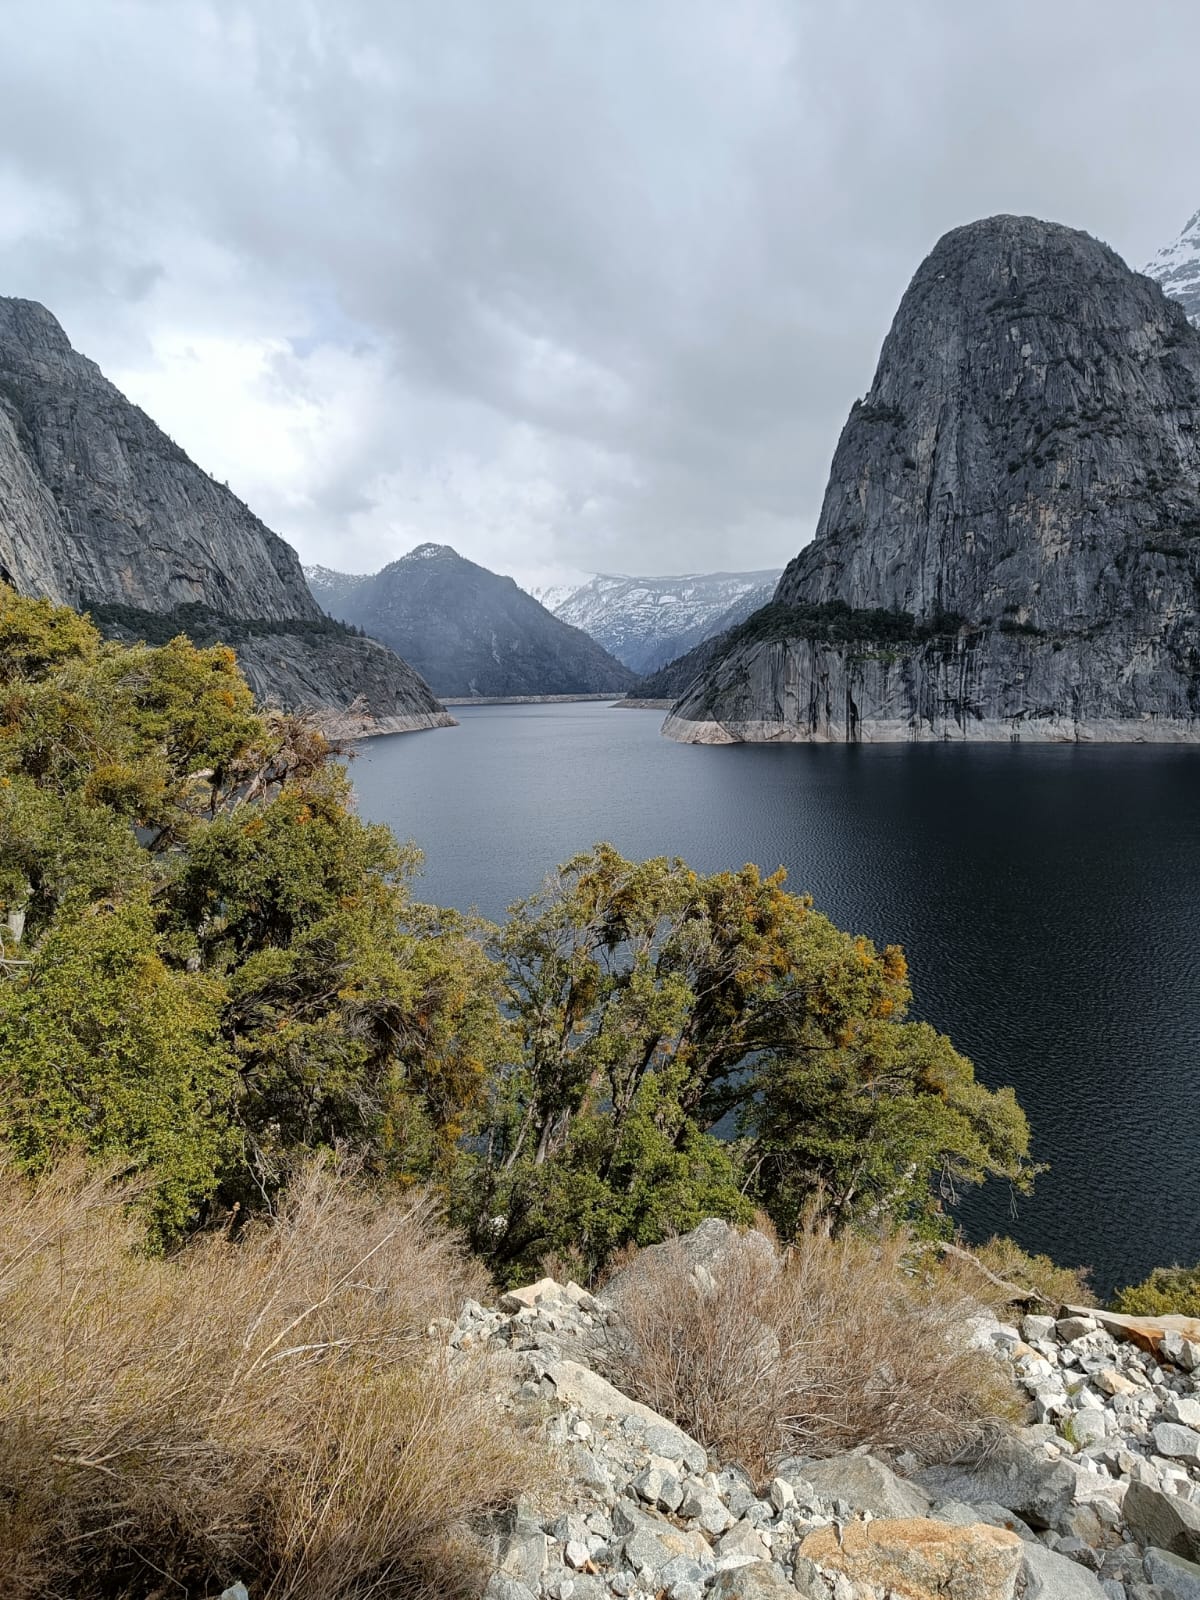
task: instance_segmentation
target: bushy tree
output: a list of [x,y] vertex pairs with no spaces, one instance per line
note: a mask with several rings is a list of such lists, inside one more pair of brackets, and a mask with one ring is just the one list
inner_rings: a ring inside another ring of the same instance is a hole
[[1027,1186],[1028,1128],[1011,1091],[989,1092],[943,1035],[905,1018],[910,997],[903,954],[843,933],[785,886],[782,872],[765,878],[753,867],[700,877],[679,860],[628,861],[603,844],[566,864],[541,893],[515,906],[497,945],[508,972],[517,1047],[494,1081],[485,1134],[473,1158],[474,1236],[505,1273],[526,1267],[543,1251],[573,1250],[592,1268],[626,1239],[643,1243],[712,1214],[741,1219],[762,1204],[786,1236],[814,1204],[836,1224],[903,1221],[941,1230],[951,1189],[995,1173]]
[[119,906],[79,904],[53,924],[28,967],[0,987],[0,1136],[24,1166],[38,1171],[73,1145],[98,1155],[117,1155],[158,1174],[149,1207],[154,1236],[167,1239],[185,1227],[199,1203],[212,1194],[230,1157],[230,1117],[234,1092],[233,1061],[220,1035],[219,987],[201,975],[175,971],[163,960],[148,904],[136,899]]
[[465,919],[417,905],[409,888],[420,855],[354,815],[347,775],[318,728],[303,718],[256,712],[232,651],[177,639],[157,648],[106,643],[83,617],[0,588],[0,1054],[8,1090],[0,1133],[31,1168],[71,1142],[156,1170],[156,1226],[166,1238],[213,1200],[246,1206],[268,1202],[304,1149],[337,1143],[399,1181],[448,1177],[466,1121],[481,1102],[493,1054],[506,1029],[499,1002],[499,973]]

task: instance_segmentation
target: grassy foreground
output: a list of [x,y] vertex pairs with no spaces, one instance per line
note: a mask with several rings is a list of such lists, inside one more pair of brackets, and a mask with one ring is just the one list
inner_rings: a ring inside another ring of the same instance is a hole
[[420,1199],[373,1200],[347,1175],[315,1162],[297,1179],[277,1220],[252,1224],[237,1241],[210,1233],[166,1261],[145,1255],[130,1192],[108,1174],[68,1162],[32,1185],[7,1166],[0,1170],[0,1532],[5,1600],[213,1595],[240,1578],[258,1600],[346,1600],[368,1594],[428,1598],[479,1593],[481,1563],[468,1526],[514,1498],[535,1476],[535,1458],[498,1410],[481,1368],[452,1365],[425,1332],[431,1318],[451,1314],[486,1281]]

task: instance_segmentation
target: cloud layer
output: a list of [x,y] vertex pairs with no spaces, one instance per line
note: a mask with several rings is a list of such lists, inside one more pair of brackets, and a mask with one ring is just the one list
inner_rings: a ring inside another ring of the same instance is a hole
[[1200,12],[1183,0],[1147,0],[1133,17],[1125,0],[1020,0],[988,9],[945,0],[739,0],[436,0],[171,0],[8,0],[0,63],[0,291],[43,300],[73,337],[206,468],[229,482],[309,560],[367,571],[428,538],[532,582],[592,569],[655,572],[782,564],[811,534],[836,436],[852,399],[867,389],[880,343],[912,270],[945,229],[995,211],[1031,212],[1087,228],[1139,265],[1200,205],[1194,63],[1200,58]]

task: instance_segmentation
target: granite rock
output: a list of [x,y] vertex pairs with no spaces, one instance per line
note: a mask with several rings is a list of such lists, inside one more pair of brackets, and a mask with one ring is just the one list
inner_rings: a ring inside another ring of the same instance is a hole
[[1131,271],[1109,248],[1083,233],[1035,219],[1001,216],[954,230],[942,239],[916,273],[886,339],[871,390],[853,407],[838,444],[815,538],[785,569],[772,605],[726,635],[676,702],[663,730],[688,743],[752,740],[1200,740],[1200,622],[1194,601],[1200,572],[1200,334],[1154,282]]

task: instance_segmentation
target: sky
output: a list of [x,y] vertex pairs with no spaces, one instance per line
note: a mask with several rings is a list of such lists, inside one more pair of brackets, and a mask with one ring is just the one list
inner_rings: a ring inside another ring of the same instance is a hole
[[205,469],[228,483],[309,562],[367,572],[430,540],[535,587],[599,571],[647,574],[781,566],[812,535],[837,434],[854,399],[868,390],[878,350],[911,273],[946,229],[995,212],[1026,212],[1088,229],[1139,267],[1200,208],[1199,9],[1192,0],[903,0],[91,0],[0,0],[0,291],[46,303],[72,338]]

